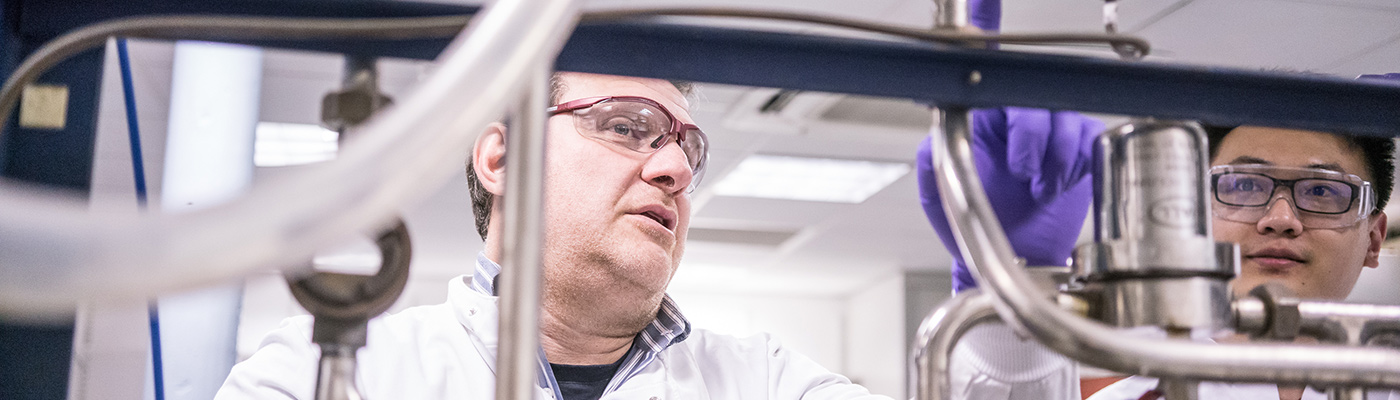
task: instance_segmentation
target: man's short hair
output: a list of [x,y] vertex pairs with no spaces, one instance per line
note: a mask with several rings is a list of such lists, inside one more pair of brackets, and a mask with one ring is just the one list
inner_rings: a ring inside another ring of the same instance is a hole
[[[1377,137],[1358,135],[1341,132],[1328,132],[1338,136],[1355,149],[1361,151],[1367,171],[1372,178],[1371,183],[1376,196],[1376,214],[1383,211],[1392,192],[1394,184],[1395,152],[1396,146],[1393,140],[1387,137]],[[1217,155],[1224,137],[1234,130],[1237,126],[1223,126],[1205,125],[1209,146],[1209,158],[1214,159]]]
[[[484,241],[487,236],[489,220],[494,199],[494,195],[485,189],[475,175],[472,157],[469,156],[466,161],[466,172],[467,184],[471,198],[475,224],[478,234]],[[552,76],[550,80],[550,104],[558,104],[562,99],[560,98],[567,88],[561,74],[556,72]],[[694,91],[694,86],[691,82],[673,80],[669,81],[685,96],[690,97]]]

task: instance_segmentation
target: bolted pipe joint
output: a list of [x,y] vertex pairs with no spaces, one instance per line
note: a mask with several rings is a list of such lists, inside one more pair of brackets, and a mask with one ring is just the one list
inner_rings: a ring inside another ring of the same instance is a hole
[[[1291,341],[1298,337],[1302,328],[1302,317],[1299,307],[1300,301],[1293,292],[1279,282],[1267,282],[1252,289],[1249,293],[1250,297],[1258,300],[1262,310],[1262,320],[1254,319],[1262,324],[1250,324],[1246,327],[1243,323],[1238,329],[1241,333],[1246,333],[1256,340]],[[1236,320],[1240,319],[1237,313]]]

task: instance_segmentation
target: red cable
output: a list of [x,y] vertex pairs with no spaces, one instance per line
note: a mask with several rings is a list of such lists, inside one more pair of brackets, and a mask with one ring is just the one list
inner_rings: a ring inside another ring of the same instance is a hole
[[1148,391],[1141,396],[1138,400],[1155,400],[1161,398],[1162,394],[1155,389]]

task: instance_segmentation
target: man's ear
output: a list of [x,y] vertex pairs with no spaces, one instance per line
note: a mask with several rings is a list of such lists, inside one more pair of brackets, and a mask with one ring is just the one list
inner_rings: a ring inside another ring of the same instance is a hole
[[1382,245],[1386,238],[1387,222],[1387,215],[1382,212],[1372,219],[1368,235],[1370,242],[1368,246],[1364,266],[1366,267],[1375,268],[1379,266],[1379,256]]
[[502,196],[504,192],[506,141],[506,126],[498,122],[488,125],[482,134],[477,138],[472,155],[474,173],[484,189],[496,196]]

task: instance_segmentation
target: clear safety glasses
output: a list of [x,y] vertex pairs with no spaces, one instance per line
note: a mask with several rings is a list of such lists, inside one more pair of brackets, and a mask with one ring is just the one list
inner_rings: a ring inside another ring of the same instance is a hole
[[644,154],[653,153],[674,140],[685,155],[693,176],[687,192],[693,191],[702,178],[708,158],[708,139],[698,127],[692,124],[683,124],[658,102],[643,97],[627,96],[611,96],[586,98],[569,101],[550,107],[546,110],[551,116],[572,111],[577,132],[587,137],[616,145]]
[[1354,224],[1369,215],[1375,208],[1375,197],[1370,183],[1355,175],[1321,169],[1283,167],[1259,165],[1223,165],[1214,167],[1210,171],[1212,190],[1214,194],[1213,215],[1224,220],[1247,223],[1257,223],[1269,210],[1279,188],[1288,188],[1288,199],[1303,227],[1326,229],[1346,227]]

